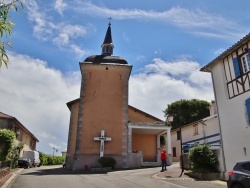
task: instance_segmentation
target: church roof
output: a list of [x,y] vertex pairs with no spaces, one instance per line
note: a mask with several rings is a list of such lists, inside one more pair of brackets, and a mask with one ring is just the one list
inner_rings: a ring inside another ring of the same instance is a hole
[[83,61],[86,62],[92,62],[93,64],[108,63],[124,64],[128,64],[126,60],[118,56],[101,55],[100,55],[93,55],[88,57]]
[[165,122],[160,119],[145,112],[141,110],[130,105],[128,105],[129,107],[130,108],[139,112],[146,115],[147,116],[151,117],[153,119],[157,122],[159,122],[163,123]]
[[[152,117],[150,118],[155,119],[155,121],[164,123],[165,122],[160,119],[145,112],[141,110],[130,105],[128,105],[128,107],[141,113],[146,115],[147,116]],[[70,102],[66,103],[67,107],[70,109],[71,106],[75,103],[80,101],[80,98],[78,98],[72,101],[68,101]]]
[[83,61],[86,62],[91,62],[94,64],[108,63],[121,64],[128,64],[126,60],[118,56],[113,56],[113,52],[114,46],[112,42],[111,26],[110,21],[108,27],[104,40],[104,41],[102,45],[102,54],[100,55],[92,55],[88,57]]
[[110,24],[111,26],[110,22],[106,33],[106,34],[103,44],[112,44],[112,40],[111,29]]

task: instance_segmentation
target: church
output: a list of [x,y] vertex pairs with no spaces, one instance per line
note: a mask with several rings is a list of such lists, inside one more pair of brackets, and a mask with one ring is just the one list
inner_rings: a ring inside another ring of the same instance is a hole
[[163,121],[128,104],[129,94],[129,80],[132,69],[132,65],[128,64],[126,60],[118,56],[113,55],[114,46],[112,42],[111,25],[109,21],[109,23],[102,47],[102,54],[89,56],[84,61],[79,63],[82,77],[81,82],[80,97],[67,103],[70,113],[70,117],[68,137],[68,142],[66,160],[66,169],[73,170],[83,170],[84,167],[93,168],[99,167],[98,159],[101,157],[111,157],[116,160],[116,164],[115,168],[124,169],[133,168],[137,168],[145,166],[160,166],[160,152],[162,148],[160,141],[160,135],[166,135],[166,145],[164,146],[168,153],[169,163],[172,162],[171,157],[172,153],[171,146],[171,127],[165,125]]

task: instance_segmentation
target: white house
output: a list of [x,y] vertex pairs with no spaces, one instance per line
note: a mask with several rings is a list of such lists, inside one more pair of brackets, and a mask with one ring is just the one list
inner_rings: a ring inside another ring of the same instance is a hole
[[221,146],[220,133],[217,116],[216,109],[216,103],[212,100],[210,107],[210,116],[199,120],[195,122],[182,126],[182,129],[180,133],[180,128],[174,129],[171,132],[172,153],[173,157],[173,161],[176,162],[180,161],[181,152],[180,135],[181,134],[182,135],[183,153],[187,153],[190,148],[197,144],[210,144],[212,148],[218,148]]
[[223,174],[225,179],[227,179],[227,171],[231,170],[237,161],[242,160],[250,160],[250,84],[250,34],[246,36],[201,69],[201,71],[211,73],[215,96],[215,99],[217,104],[218,118],[221,135],[223,166]]

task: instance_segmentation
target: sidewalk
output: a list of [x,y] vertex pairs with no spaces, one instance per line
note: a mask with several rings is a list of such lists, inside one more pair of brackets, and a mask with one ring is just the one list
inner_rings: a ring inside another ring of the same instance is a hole
[[[187,172],[185,169],[181,177],[180,176],[182,170],[179,165],[179,163],[173,163],[172,165],[167,167],[167,171],[161,172],[158,173],[153,176],[153,178],[160,179],[165,181],[174,182],[183,186],[183,185],[187,185],[188,188],[191,185],[195,185],[197,188],[198,183],[205,182],[209,182],[213,184],[217,184],[216,188],[218,186],[226,187],[226,185],[227,185],[225,181],[218,180],[202,181],[198,181],[193,178],[190,177],[185,174]],[[204,187],[207,187],[204,185],[203,183]],[[177,183],[178,182],[180,183]]]
[[18,168],[14,168],[16,169],[11,169],[10,172],[11,173],[6,176],[0,179],[0,188],[7,188],[10,184],[23,169],[21,168],[22,169]]
[[179,167],[179,163],[174,163],[170,166],[168,166],[166,171],[157,173],[158,174],[154,175],[155,178],[164,180],[168,179],[169,180],[189,180],[194,181],[194,179],[189,177],[190,176],[185,175],[185,172],[188,172],[184,170],[184,171],[181,177],[180,176],[180,175],[182,171],[183,170]]

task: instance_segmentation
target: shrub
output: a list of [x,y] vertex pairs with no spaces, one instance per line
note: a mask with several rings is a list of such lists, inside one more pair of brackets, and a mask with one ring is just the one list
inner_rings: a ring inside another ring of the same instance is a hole
[[42,166],[43,165],[59,165],[63,164],[64,159],[65,161],[65,156],[54,156],[45,154],[41,152],[39,152],[40,161],[41,161],[40,165]]
[[7,160],[11,161],[11,168],[13,168],[17,167],[18,163],[18,161],[20,153],[24,146],[24,143],[20,142],[17,146],[13,145],[8,154],[6,158]]
[[210,145],[206,144],[202,145],[198,145],[190,149],[188,157],[191,162],[192,166],[193,167],[191,167],[194,172],[217,172],[216,165],[218,164],[218,160],[217,159],[214,155],[212,151],[210,149]]
[[10,151],[14,143],[14,141],[16,137],[14,132],[10,130],[5,129],[1,129],[0,132],[0,161],[2,161],[6,160],[6,157]]
[[114,158],[110,157],[102,157],[98,159],[99,164],[103,167],[112,167],[113,170],[116,163],[116,160]]

